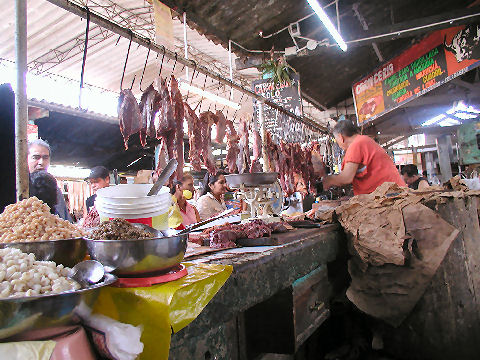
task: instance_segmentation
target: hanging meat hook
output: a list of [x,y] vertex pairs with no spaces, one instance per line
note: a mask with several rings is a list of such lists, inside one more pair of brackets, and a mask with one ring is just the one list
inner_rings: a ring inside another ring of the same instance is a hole
[[[193,81],[194,75],[195,77],[195,72],[197,67],[197,63],[194,61],[193,60],[194,65],[194,69],[190,80],[190,84],[189,85],[191,86]],[[189,96],[189,90],[188,88],[187,95],[185,101],[186,102],[188,100]]]
[[[239,109],[236,109],[233,116],[233,121],[235,121],[236,117],[236,115]],[[242,92],[242,94],[239,104],[241,104],[244,97],[245,93]]]
[[[203,93],[200,101],[196,106],[194,110],[195,111],[198,107],[202,103],[204,98],[203,95]],[[205,75],[205,79],[204,84],[202,90],[205,91],[206,83],[207,79],[207,75]]]
[[80,84],[79,101],[79,108],[81,108],[81,98],[84,81],[84,75],[86,59],[87,55],[88,43],[89,35],[90,15],[90,11],[87,5],[86,10],[87,14],[86,21],[87,19],[86,25],[85,38],[83,56],[81,72]]
[[163,52],[160,68],[158,76],[160,78],[162,70],[164,60],[165,56],[165,46],[162,46],[163,50]]
[[[131,46],[133,34],[131,30],[129,30],[130,35],[130,39],[129,44],[125,61],[122,75],[121,80],[120,87],[120,91],[122,91],[123,86],[123,82],[127,65],[129,54]],[[133,88],[133,84],[132,82],[132,86]],[[134,79],[135,81],[135,76]]]
[[150,48],[151,42],[149,38],[148,41],[148,50],[146,59],[142,73],[141,79],[139,84],[139,88],[142,93],[144,90],[143,91],[141,87],[143,80],[143,79],[147,64],[149,56],[150,50],[151,50]]
[[[175,60],[174,65],[172,69],[172,76],[174,76],[175,66],[176,68],[178,54],[175,52]],[[171,81],[171,76],[170,79]]]

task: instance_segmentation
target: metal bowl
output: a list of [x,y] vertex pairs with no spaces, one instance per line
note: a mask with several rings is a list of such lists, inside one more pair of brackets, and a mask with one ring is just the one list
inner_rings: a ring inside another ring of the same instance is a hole
[[269,172],[267,173],[253,173],[235,174],[227,175],[225,176],[227,183],[230,187],[237,188],[242,185],[252,187],[250,186],[265,185],[270,185],[274,183],[278,178],[278,173],[274,172]]
[[146,239],[118,240],[101,240],[85,239],[91,258],[102,263],[106,271],[113,272],[118,275],[126,276],[165,271],[177,265],[183,260],[187,246],[187,242],[188,234]]
[[85,259],[87,252],[87,247],[83,238],[72,238],[74,239],[51,240],[47,241],[27,242],[0,243],[0,248],[16,248],[26,253],[33,253],[38,261],[53,261],[57,264],[63,264],[64,266],[71,267]]
[[117,279],[113,274],[105,274],[103,281],[94,285],[78,290],[72,290],[57,294],[39,295],[40,296],[9,298],[0,299],[0,339],[10,337],[24,331],[32,329],[38,329],[68,324],[73,321],[75,310],[78,305],[83,301],[87,306],[91,307],[96,299],[99,288],[114,283]]

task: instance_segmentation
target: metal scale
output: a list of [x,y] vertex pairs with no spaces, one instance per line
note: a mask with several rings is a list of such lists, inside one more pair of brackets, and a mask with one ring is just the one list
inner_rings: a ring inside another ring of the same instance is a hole
[[281,212],[283,204],[283,193],[278,182],[278,173],[247,173],[243,174],[238,174],[226,175],[227,184],[234,189],[238,189],[236,193],[237,199],[242,199],[250,206],[250,218],[268,218],[277,215]]

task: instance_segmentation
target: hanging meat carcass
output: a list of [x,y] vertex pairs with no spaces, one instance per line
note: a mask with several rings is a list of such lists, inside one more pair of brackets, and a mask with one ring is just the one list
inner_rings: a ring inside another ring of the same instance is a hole
[[249,171],[250,167],[250,161],[249,138],[249,131],[248,120],[245,118],[240,118],[239,130],[240,144],[239,142],[240,152],[237,161],[237,165],[239,173],[244,173]]
[[154,88],[152,83],[143,93],[141,97],[140,106],[139,104],[142,117],[140,133],[140,141],[143,147],[146,145],[146,138],[147,136],[152,138],[156,138],[155,121],[155,116],[159,109],[161,105],[161,98],[159,94]]
[[128,149],[128,140],[130,136],[134,134],[139,132],[141,128],[142,119],[139,106],[135,97],[130,89],[125,89],[121,91],[119,99],[117,108],[120,128],[124,141],[125,149]]
[[185,115],[183,102],[182,95],[178,87],[178,82],[172,74],[171,79],[171,98],[172,106],[174,110],[175,128],[175,148],[176,158],[178,163],[176,172],[176,176],[179,181],[183,178],[184,156],[184,131],[183,127],[184,121],[184,115]]
[[207,169],[210,174],[215,174],[216,170],[215,162],[212,151],[211,130],[212,126],[216,121],[216,115],[209,111],[207,111],[200,114],[199,118],[200,122],[201,136],[202,140],[201,155],[203,162]]
[[239,137],[234,127],[233,121],[227,119],[226,123],[227,145],[227,154],[226,159],[229,173],[238,173],[237,161],[240,151],[238,143],[239,143]]
[[258,172],[262,172],[262,167],[260,163],[260,159],[262,156],[262,139],[259,132],[255,129],[253,129],[253,157],[252,162],[250,167],[250,171],[251,173]]
[[185,115],[187,121],[188,127],[189,147],[190,145],[189,155],[190,163],[192,167],[195,171],[201,171],[201,151],[203,144],[200,121],[196,114],[187,103],[184,103]]
[[166,81],[162,78],[159,91],[160,95],[160,107],[157,115],[155,118],[155,123],[156,137],[164,142],[166,147],[169,159],[172,159],[174,156],[174,150],[175,136],[176,122],[174,116],[174,109],[170,99],[170,95]]
[[225,141],[224,140],[226,132],[227,121],[225,117],[221,111],[217,110],[216,113],[216,135],[215,139],[216,143],[221,144]]

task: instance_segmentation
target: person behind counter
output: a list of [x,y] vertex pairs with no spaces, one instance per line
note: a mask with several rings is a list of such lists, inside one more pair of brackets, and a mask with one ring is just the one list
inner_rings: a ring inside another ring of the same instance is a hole
[[355,195],[372,193],[379,186],[386,182],[393,182],[401,186],[406,186],[395,165],[383,148],[368,136],[360,135],[359,129],[351,121],[345,120],[337,122],[333,130],[333,134],[337,143],[345,152],[342,164],[342,170],[340,174],[326,176],[322,179],[324,190],[334,186],[341,186],[349,184],[353,185],[354,196]]
[[419,176],[418,170],[416,166],[412,164],[408,164],[403,167],[401,171],[401,174],[408,187],[415,190],[423,190],[429,188],[429,184],[427,178]]
[[183,219],[182,224],[185,227],[189,225],[200,221],[200,216],[198,210],[192,205],[186,201],[191,199],[195,190],[193,184],[193,176],[185,173],[181,181],[175,180],[172,185],[170,193],[175,196],[177,204]]
[[[51,156],[51,152],[50,145],[45,141],[41,139],[36,139],[28,143],[28,151],[27,158],[29,173],[32,174],[38,171],[47,171],[50,164]],[[57,199],[55,207],[55,214],[68,221],[73,222],[68,210],[62,191],[57,186],[56,193]]]
[[32,197],[34,196],[41,200],[49,206],[51,214],[55,214],[55,207],[57,204],[57,190],[58,186],[55,177],[44,170],[40,170],[34,172],[30,174],[29,179],[29,196]]
[[201,195],[196,204],[200,216],[200,220],[204,220],[212,217],[228,209],[227,208],[223,197],[227,190],[226,178],[224,172],[218,172],[213,175],[206,174],[203,183],[203,189]]
[[93,195],[92,195],[86,199],[84,210],[85,208],[84,217],[90,212],[90,210],[94,205],[96,197],[96,193],[99,189],[107,187],[110,185],[110,180],[109,171],[106,167],[102,166],[96,166],[91,169],[89,176],[85,179],[90,185],[93,192]]

